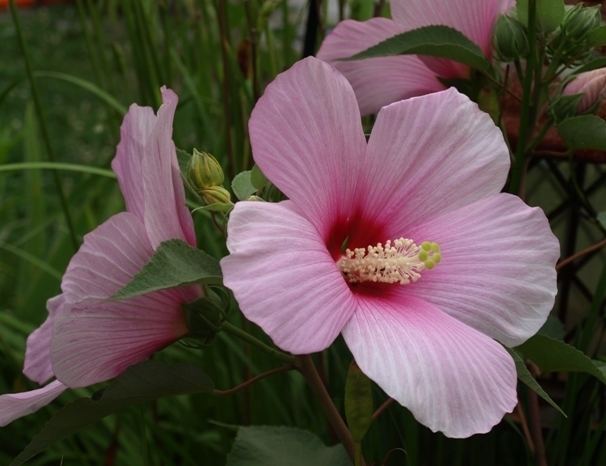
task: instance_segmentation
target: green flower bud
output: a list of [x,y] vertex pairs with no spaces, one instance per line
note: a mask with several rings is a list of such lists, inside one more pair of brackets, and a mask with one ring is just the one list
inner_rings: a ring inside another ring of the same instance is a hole
[[601,25],[601,18],[600,7],[585,7],[581,5],[575,5],[566,12],[562,24],[562,31],[565,33],[569,40],[583,40],[589,32]]
[[494,43],[497,55],[500,60],[504,62],[510,62],[516,59],[526,57],[529,51],[529,44],[525,29],[521,23],[517,20],[508,16],[501,16],[497,22],[495,29]]
[[228,190],[221,186],[211,186],[200,191],[200,194],[204,201],[208,205],[217,203],[224,204],[231,204],[231,196]]
[[196,189],[201,192],[208,188],[222,185],[224,178],[223,171],[219,162],[210,154],[206,152],[201,152],[196,149],[194,149],[189,165],[188,174],[191,182]]

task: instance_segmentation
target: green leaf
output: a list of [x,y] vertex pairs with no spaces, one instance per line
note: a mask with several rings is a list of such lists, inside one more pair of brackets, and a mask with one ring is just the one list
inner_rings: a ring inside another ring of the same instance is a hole
[[[536,0],[537,16],[537,21],[539,25],[544,32],[552,32],[560,25],[566,12],[564,0]],[[528,27],[528,10],[529,0],[517,0],[517,13],[519,21]]]
[[583,115],[564,119],[557,127],[558,132],[570,149],[587,149],[606,150],[606,121],[595,115]]
[[49,162],[25,162],[21,163],[5,164],[0,165],[0,172],[9,171],[36,170],[53,170],[77,172],[82,173],[96,175],[115,179],[116,175],[110,170],[102,168],[80,164]]
[[372,422],[373,405],[372,386],[371,382],[368,378],[353,361],[348,371],[345,388],[345,411],[347,422],[355,442],[361,443]]
[[259,165],[254,165],[251,171],[251,183],[258,191],[264,188],[268,184],[268,180],[258,166]]
[[606,26],[601,26],[589,32],[587,36],[590,45],[594,47],[600,47],[606,45]]
[[197,366],[187,363],[150,360],[131,367],[115,380],[103,391],[100,400],[134,403],[142,403],[162,397],[186,394],[207,393],[211,392],[213,388],[212,380]]
[[374,0],[349,0],[349,4],[351,13],[350,18],[360,21],[367,20],[373,17],[374,13],[375,5]]
[[111,414],[115,413],[135,404],[141,404],[165,396],[211,392],[214,384],[199,367],[184,363],[153,361],[146,361],[128,369],[104,390],[92,398],[80,398],[60,409],[53,416],[33,438],[23,451],[12,461],[11,466],[18,466],[44,450],[53,443],[69,436]]
[[606,57],[601,57],[593,60],[588,63],[585,64],[575,70],[574,73],[577,74],[588,71],[590,71],[601,68],[606,67]]
[[89,92],[107,104],[111,108],[121,115],[125,114],[127,110],[125,106],[120,103],[112,96],[93,83],[84,79],[71,75],[59,72],[51,71],[37,71],[33,75],[38,78],[50,78],[64,81],[77,86]]
[[247,170],[237,174],[233,179],[231,184],[233,192],[239,200],[244,200],[248,199],[251,195],[255,194],[258,190],[253,183],[251,170]]
[[510,348],[506,348],[515,362],[518,379],[559,412],[565,417],[567,417],[566,415],[550,396],[544,390],[534,378],[528,369],[521,355],[515,350]]
[[458,30],[447,26],[440,25],[438,26],[428,26],[412,30],[392,37],[370,48],[351,57],[346,60],[356,60],[376,57],[411,54],[422,55],[444,58],[459,62],[486,73],[492,73],[491,65],[478,46]]
[[240,427],[231,451],[228,456],[226,466],[351,466],[351,462],[342,444],[327,448],[315,434],[296,428],[273,426],[253,426],[249,427]]
[[557,340],[563,340],[565,335],[565,331],[562,323],[555,315],[550,315],[544,325],[539,329],[538,333]]
[[534,363],[544,372],[583,372],[592,375],[604,383],[606,383],[606,376],[603,371],[599,368],[597,363],[575,347],[562,341],[551,338],[547,336],[538,334],[533,337],[515,349],[523,354],[525,358],[530,360]]
[[181,286],[200,282],[206,284],[221,284],[221,271],[217,260],[203,251],[193,248],[183,241],[174,239],[161,243],[150,260],[143,268],[130,282],[113,296],[114,299],[126,299],[159,290]]
[[602,211],[604,212],[599,212],[597,215],[597,219],[601,226],[606,229],[606,211]]

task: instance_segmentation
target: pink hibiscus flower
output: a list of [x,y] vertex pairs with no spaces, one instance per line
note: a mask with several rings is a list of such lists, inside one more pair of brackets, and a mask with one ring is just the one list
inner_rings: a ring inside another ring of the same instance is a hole
[[390,0],[393,19],[375,18],[363,22],[348,20],[340,22],[326,38],[316,56],[332,64],[348,78],[356,94],[363,115],[374,113],[384,106],[402,99],[446,89],[437,77],[449,79],[469,77],[469,67],[447,60],[428,57],[418,57],[411,55],[370,59],[346,62],[338,60],[351,56],[400,33],[430,25],[445,25],[457,29],[478,45],[487,57],[491,55],[493,27],[499,15],[511,7],[515,0]]
[[585,72],[578,74],[564,89],[563,95],[583,94],[578,104],[577,109],[578,113],[583,113],[587,111],[595,104],[599,102],[606,97],[606,68],[602,68]]
[[270,180],[290,199],[279,203],[239,202],[232,211],[228,227],[228,256],[221,260],[225,283],[233,292],[245,316],[263,328],[278,346],[298,355],[325,350],[341,332],[359,367],[389,395],[411,410],[420,422],[451,437],[465,437],[488,430],[516,405],[516,371],[511,357],[499,342],[509,346],[521,344],[542,326],[553,304],[556,291],[555,263],[560,249],[542,210],[526,206],[517,196],[499,193],[509,172],[509,152],[498,127],[466,97],[452,89],[395,103],[380,110],[368,144],[365,138],[354,93],[346,79],[326,63],[308,57],[277,77],[256,105],[249,126],[255,161]]
[[151,354],[185,335],[187,330],[181,304],[195,300],[202,294],[198,286],[192,286],[155,292],[124,301],[116,301],[109,299],[133,278],[149,260],[160,243],[170,239],[181,239],[195,247],[196,239],[191,216],[185,205],[184,192],[172,137],[172,124],[178,98],[170,89],[162,88],[163,103],[156,116],[151,108],[132,105],[124,119],[121,129],[121,140],[111,166],[117,175],[127,210],[112,217],[84,237],[83,245],[71,260],[61,283],[62,293],[48,301],[49,317],[28,339],[23,373],[31,380],[43,384],[54,378],[52,382],[37,390],[0,396],[0,425],[4,425],[49,403],[66,389],[86,386],[113,378],[130,366],[148,358]]

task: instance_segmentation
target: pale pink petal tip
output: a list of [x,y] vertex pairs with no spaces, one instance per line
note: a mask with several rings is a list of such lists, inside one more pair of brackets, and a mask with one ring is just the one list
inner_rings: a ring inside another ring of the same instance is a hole
[[340,22],[326,38],[317,54],[318,58],[332,64],[346,77],[354,89],[362,114],[376,113],[382,106],[410,97],[429,93],[444,89],[444,85],[440,83],[433,72],[415,56],[400,56],[351,61],[342,60],[366,49],[402,32],[402,28],[393,21],[385,18],[374,18],[369,21],[361,22],[350,20]]
[[32,413],[49,404],[63,392],[68,388],[60,382],[56,380],[41,388],[21,393],[7,394],[0,396],[0,426],[6,426],[14,420]]
[[388,300],[374,299],[359,299],[359,308],[342,333],[359,367],[389,395],[411,411],[417,420],[435,432],[439,431],[452,438],[465,438],[478,433],[486,433],[514,408],[517,402],[516,387],[516,370],[511,356],[498,343],[447,315],[428,303],[400,292],[398,296],[391,296]]
[[125,199],[127,210],[135,215],[146,226],[151,243],[155,248],[162,241],[175,238],[181,239],[195,246],[196,241],[192,218],[185,204],[185,196],[174,144],[172,140],[173,120],[178,101],[177,95],[170,89],[162,87],[161,91],[163,102],[156,115],[151,107],[142,107],[132,104],[124,119],[121,129],[121,139],[112,166],[117,175],[121,190]]
[[53,320],[63,308],[65,301],[64,295],[60,294],[48,300],[47,303],[48,316],[42,325],[29,335],[26,345],[23,373],[31,380],[43,385],[54,376],[50,354]]
[[289,202],[277,204],[256,202],[239,202],[232,212],[229,224],[228,247],[231,254],[221,261],[225,285],[233,291],[245,316],[260,326],[280,348],[298,354],[305,354],[323,350],[332,343],[353,313],[354,305],[351,293],[314,227],[305,219],[286,206]]
[[40,327],[30,334],[27,340],[23,372],[29,379],[42,385],[54,376],[50,356],[50,349],[52,333],[52,320],[49,316]]

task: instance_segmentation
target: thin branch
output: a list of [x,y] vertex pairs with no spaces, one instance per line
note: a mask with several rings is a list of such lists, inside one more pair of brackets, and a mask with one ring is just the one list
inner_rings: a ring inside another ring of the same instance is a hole
[[[535,449],[534,454],[538,466],[548,466],[547,458],[543,436],[540,414],[540,408],[538,396],[533,390],[528,390],[528,399],[529,423],[530,431]],[[539,372],[535,365],[529,364],[529,369],[535,378]]]
[[520,423],[529,451],[534,455],[535,451],[535,447],[532,438],[528,425],[524,411],[520,402],[517,403],[515,410],[515,419]]
[[355,457],[355,444],[352,435],[331,398],[316,368],[311,355],[297,357],[297,366],[316,395],[324,409],[324,412],[336,434],[352,459],[352,461]]
[[241,383],[234,387],[227,389],[222,390],[218,389],[213,390],[213,394],[217,396],[229,396],[247,388],[259,381],[278,373],[286,372],[294,369],[295,368],[291,363],[286,365],[280,366],[269,370],[259,374]]
[[383,402],[372,415],[372,420],[373,422],[377,420],[381,415],[395,400],[393,398],[389,398]]
[[260,94],[258,77],[257,62],[258,34],[252,12],[251,0],[245,0],[244,4],[247,21],[249,38],[251,45],[251,70],[252,78],[253,98],[255,102],[258,100]]
[[556,266],[556,270],[560,271],[567,266],[577,260],[587,255],[606,247],[606,238],[562,260],[558,262]]
[[231,135],[232,119],[230,92],[230,78],[229,49],[230,45],[229,36],[229,30],[227,12],[227,0],[217,0],[217,12],[221,47],[220,47],[222,63],[222,100],[225,122],[225,141],[229,176],[233,177],[237,171],[233,151],[232,139]]
[[252,335],[227,321],[226,321],[221,324],[220,329],[250,343],[258,348],[263,350],[288,363],[292,364],[294,359],[292,356],[276,349],[266,344]]

